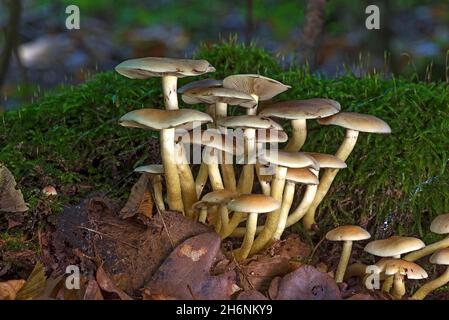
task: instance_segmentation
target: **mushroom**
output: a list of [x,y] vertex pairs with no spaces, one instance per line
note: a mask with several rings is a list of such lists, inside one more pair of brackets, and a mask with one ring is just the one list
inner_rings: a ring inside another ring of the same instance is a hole
[[257,194],[249,194],[245,195],[242,195],[230,201],[227,206],[229,210],[236,212],[245,212],[249,214],[246,223],[246,233],[240,248],[235,253],[236,260],[241,261],[247,258],[251,250],[254,241],[257,225],[258,214],[272,212],[276,210],[280,207],[280,202],[269,196]]
[[[213,191],[203,196],[201,200],[211,204],[219,206],[218,211],[219,216],[217,218],[216,229],[218,233],[218,223],[222,227],[226,226],[229,222],[228,214],[227,203],[238,196],[238,193],[231,190],[223,189],[221,190]],[[220,223],[217,221],[221,221]]]
[[[411,261],[415,261],[423,257],[431,254],[436,251],[440,249],[447,248],[449,247],[449,236],[445,238],[432,244],[428,245],[422,249],[411,253],[405,256],[404,255],[404,260]],[[430,229],[433,233],[440,234],[449,235],[449,212],[448,214],[443,214],[438,216],[433,220],[431,224]]]
[[146,79],[152,77],[162,77],[162,84],[164,97],[165,109],[170,110],[178,109],[177,84],[177,79],[188,76],[197,76],[206,73],[215,71],[215,69],[208,61],[204,60],[179,59],[155,57],[147,57],[145,58],[133,59],[125,61],[116,66],[115,70],[119,73],[131,79]]
[[198,217],[198,221],[201,223],[206,224],[209,206],[210,208],[212,205],[204,201],[198,201],[193,204],[192,208],[196,215],[197,213]]
[[445,272],[437,278],[425,284],[413,294],[411,298],[417,300],[422,300],[431,292],[449,283],[449,248],[444,248],[446,249],[441,249],[433,253],[431,257],[430,256],[430,261],[432,264],[441,265],[447,266]]
[[[376,256],[392,258],[400,259],[403,254],[418,250],[425,246],[424,242],[417,238],[411,237],[392,236],[386,239],[372,241],[365,246],[364,251]],[[388,292],[389,292],[392,284],[393,278],[389,276],[384,282],[382,290]]]
[[406,292],[404,280],[404,275],[409,279],[424,279],[428,277],[427,272],[421,267],[415,263],[396,258],[397,259],[387,259],[380,261],[377,265],[382,273],[382,271],[388,276],[393,276],[393,287],[392,294],[395,299],[400,299],[404,296]]
[[[182,97],[186,103],[204,103],[215,106],[214,115],[215,121],[227,117],[227,108],[228,104],[238,106],[254,107],[257,103],[251,95],[237,90],[220,87],[213,87],[209,88],[195,88],[185,91]],[[236,183],[234,169],[232,164],[222,163],[221,166],[223,177],[224,187],[232,190],[236,190]]]
[[185,109],[179,110],[140,109],[129,112],[120,118],[120,125],[127,127],[134,127],[160,131],[161,154],[165,175],[167,190],[168,205],[171,210],[179,211],[184,213],[180,182],[177,170],[175,154],[175,128],[190,122],[197,122],[204,123],[211,122],[212,118],[208,115],[199,111]]
[[[301,152],[290,152],[282,151],[272,152],[270,151],[260,155],[259,158],[263,161],[271,164],[275,166],[275,175],[271,187],[271,195],[275,200],[282,201],[282,198],[285,184],[288,168],[300,168],[311,167],[316,170],[319,170],[319,164],[311,157]],[[252,255],[258,252],[271,242],[273,235],[276,230],[279,219],[280,210],[278,210],[272,214],[268,215],[267,219],[262,230],[255,240],[250,255]]]
[[[337,125],[346,128],[346,133],[344,141],[340,146],[335,155],[344,162],[347,159],[356,144],[359,132],[378,133],[386,134],[391,133],[391,129],[387,123],[376,117],[370,115],[348,112],[341,112],[329,117],[317,120],[320,125]],[[339,169],[325,169],[322,177],[321,178],[315,198],[307,213],[309,217],[307,220],[306,229],[310,230],[314,222],[315,213],[318,206],[324,198],[328,191]]]
[[[275,96],[285,91],[291,87],[280,82],[260,75],[252,74],[239,74],[235,75],[231,75],[227,77],[223,80],[223,87],[238,90],[244,92],[253,96],[257,103],[260,101],[264,101],[272,99]],[[257,105],[247,110],[247,115],[255,115],[257,112]]]
[[343,241],[343,249],[335,275],[335,281],[339,283],[343,282],[344,276],[347,268],[351,253],[353,241],[359,241],[368,239],[372,236],[366,230],[358,226],[354,225],[344,225],[336,228],[330,231],[326,235],[326,239],[330,241]]
[[259,112],[259,115],[282,118],[283,119],[288,119],[291,121],[292,131],[292,136],[285,148],[286,151],[299,151],[305,142],[307,135],[307,130],[306,119],[314,119],[328,117],[337,113],[341,110],[340,104],[336,101],[328,99],[308,99],[306,100],[296,100],[279,102],[268,106]]
[[54,187],[50,185],[45,187],[42,190],[42,194],[43,194],[48,197],[55,196],[57,195],[57,191],[56,191],[55,187]]
[[194,203],[198,200],[194,178],[189,164],[184,146],[182,142],[177,142],[179,143],[175,143],[175,150],[177,155],[177,159],[176,164],[179,177],[182,197],[185,212],[187,217],[194,218],[194,212],[192,207]]
[[[271,119],[253,115],[245,115],[241,116],[236,116],[223,118],[218,120],[217,124],[219,127],[243,129],[245,147],[242,156],[237,149],[238,157],[246,157],[248,161],[243,167],[237,186],[237,190],[239,193],[248,194],[252,192],[254,177],[254,163],[250,163],[255,159],[256,151],[256,129],[271,129],[282,130],[282,127]],[[222,230],[221,234],[224,238],[230,235],[240,222],[243,216],[241,213],[235,211],[227,227]],[[234,131],[234,135],[238,140],[239,138]]]
[[299,208],[304,201],[306,201],[310,204],[313,198],[308,196],[308,192],[309,186],[315,186],[314,190],[319,182],[315,174],[306,168],[289,168],[287,172],[286,178],[286,182],[283,194],[282,203],[278,221],[276,229],[272,237],[272,240],[280,240],[281,237],[286,227],[289,214],[292,204],[295,193],[295,187],[297,183],[301,183],[307,185],[306,196],[302,200]]
[[[222,87],[223,83],[223,81],[210,78],[206,79],[204,79],[190,82],[182,87],[178,88],[177,92],[182,95],[183,94],[187,91],[193,89],[205,88],[216,87]],[[187,102],[185,102],[189,104],[191,103]]]
[[141,172],[148,173],[150,178],[150,182],[151,182],[154,194],[155,201],[157,206],[160,211],[165,211],[165,206],[163,197],[162,186],[162,181],[161,177],[164,173],[163,165],[157,164],[152,164],[150,165],[140,166],[134,169],[134,172]]

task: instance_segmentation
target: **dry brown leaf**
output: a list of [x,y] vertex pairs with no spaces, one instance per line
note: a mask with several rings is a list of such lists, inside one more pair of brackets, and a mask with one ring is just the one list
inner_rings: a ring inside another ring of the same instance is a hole
[[17,294],[16,299],[19,300],[27,300],[32,299],[41,295],[44,291],[46,286],[46,282],[45,269],[41,262],[37,262],[33,270],[27,280],[25,284],[20,290]]
[[97,270],[96,277],[97,283],[100,288],[105,291],[110,293],[114,293],[118,295],[121,300],[131,300],[133,299],[129,296],[123,291],[118,288],[112,281],[109,277],[104,270],[102,266],[100,266]]
[[129,218],[134,216],[137,214],[141,214],[146,217],[150,218],[152,216],[153,206],[154,204],[151,192],[149,186],[149,175],[144,173],[140,177],[138,181],[134,184],[131,190],[130,195],[125,205],[120,212],[120,217],[123,219]]
[[84,295],[83,300],[104,300],[101,290],[96,280],[91,279],[93,280],[89,280]]
[[237,298],[237,300],[269,300],[268,298],[258,291],[254,290],[247,290],[249,291],[244,291],[239,294]]
[[16,298],[17,293],[24,285],[26,281],[24,280],[11,280],[4,282],[0,282],[0,300],[15,300]]
[[13,213],[20,212],[24,212],[28,210],[28,207],[25,202],[22,194],[20,190],[16,189],[16,182],[12,174],[4,165],[0,164],[0,211]]

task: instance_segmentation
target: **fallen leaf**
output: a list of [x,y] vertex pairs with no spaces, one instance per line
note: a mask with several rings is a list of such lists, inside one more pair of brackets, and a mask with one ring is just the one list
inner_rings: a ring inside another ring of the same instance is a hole
[[375,299],[370,295],[368,294],[357,293],[359,294],[356,294],[348,298],[347,300],[377,300]]
[[237,298],[237,300],[269,300],[268,298],[258,291],[254,290],[247,290],[249,291],[244,291],[239,294]]
[[277,300],[340,300],[341,296],[340,291],[335,281],[328,274],[320,272],[310,265],[305,265],[286,275],[279,281],[272,285],[279,288],[276,290],[269,290],[271,298]]
[[46,279],[45,272],[45,268],[41,262],[37,262],[34,268],[28,278],[25,284],[17,294],[16,300],[28,300],[37,297],[43,293],[45,289]]
[[17,293],[24,285],[26,281],[24,280],[11,280],[4,282],[0,282],[0,300],[15,300],[16,298]]
[[129,296],[123,291],[116,286],[109,277],[104,270],[102,266],[101,266],[97,269],[96,278],[99,287],[103,290],[110,293],[114,293],[118,295],[121,300],[131,300],[133,299]]
[[152,195],[150,191],[149,184],[149,175],[144,173],[140,177],[138,181],[134,184],[131,190],[130,195],[125,205],[120,212],[120,217],[123,219],[129,218],[134,216],[137,214],[141,214],[146,217],[150,218],[152,217],[153,205],[154,205]]
[[96,280],[91,279],[88,283],[84,294],[83,300],[104,300],[101,290]]
[[22,194],[20,190],[16,189],[16,182],[12,174],[4,165],[0,164],[0,211],[13,213],[20,212],[24,212],[28,210],[28,207],[25,202]]
[[235,283],[235,272],[231,271],[221,274],[212,276],[210,272],[220,252],[221,246],[221,241],[219,235],[213,232],[208,232],[190,238],[177,246],[160,267],[146,286],[147,298],[154,299],[162,297],[171,299],[204,300],[230,299],[231,295],[240,289]]

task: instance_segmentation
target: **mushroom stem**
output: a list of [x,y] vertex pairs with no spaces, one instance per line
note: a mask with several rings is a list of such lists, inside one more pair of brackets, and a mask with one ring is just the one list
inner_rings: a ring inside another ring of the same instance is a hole
[[419,250],[410,253],[406,255],[405,255],[403,259],[407,261],[413,262],[419,259],[428,255],[432,254],[438,250],[442,249],[447,248],[449,247],[449,236],[444,239],[429,245]]
[[399,299],[400,299],[405,295],[406,291],[404,281],[404,277],[398,271],[395,275],[394,273],[394,278],[392,294],[394,298]]
[[178,159],[177,164],[177,168],[179,176],[181,187],[182,196],[184,208],[187,217],[194,218],[193,204],[198,200],[196,190],[194,178],[187,160],[185,149],[181,142],[175,145],[178,150],[179,161]]
[[382,291],[385,292],[389,293],[390,292],[393,285],[393,282],[394,276],[386,276],[386,277],[382,286]]
[[258,214],[256,213],[250,213],[249,212],[248,217],[246,224],[246,232],[242,243],[240,248],[235,252],[235,256],[237,261],[241,261],[247,258],[251,250],[254,240],[257,226]]
[[[320,180],[315,198],[312,203],[303,219],[304,226],[307,230],[311,230],[313,225],[315,222],[315,218],[316,210],[318,206],[322,201],[329,190],[332,183],[336,176],[339,171],[339,169],[328,168],[324,170],[324,173]],[[345,137],[343,141],[335,155],[337,157],[342,161],[346,161],[356,144],[359,133],[358,131],[347,129]]]
[[344,241],[343,246],[343,248],[339,262],[335,275],[335,279],[336,283],[342,283],[344,279],[345,272],[348,265],[352,249],[352,241]]
[[347,267],[344,277],[344,280],[346,280],[352,277],[360,277],[362,278],[366,276],[366,270],[368,266],[366,264],[360,263],[357,262],[352,264]]
[[208,176],[208,165],[207,167],[206,163],[202,162],[201,164],[195,180],[195,186],[197,197],[200,198],[204,187],[207,182]]
[[184,213],[183,206],[180,181],[177,169],[175,158],[175,128],[165,129],[161,130],[160,137],[161,151],[161,155],[164,168],[167,190],[167,197],[168,203],[170,210],[179,211]]
[[291,182],[292,181],[287,181],[285,187],[282,200],[281,208],[277,225],[276,229],[272,236],[272,241],[280,240],[286,225],[288,214],[292,205],[293,200],[295,192],[295,183]]
[[286,224],[286,227],[289,227],[293,225],[303,218],[310,206],[316,194],[318,186],[316,185],[307,185],[303,198],[297,208],[288,216]]
[[412,295],[411,299],[418,300],[422,300],[431,292],[445,285],[449,282],[449,266],[444,273],[439,277],[433,280],[428,282],[425,284]]
[[177,77],[175,76],[165,76],[163,77],[162,78],[162,84],[164,99],[165,109],[168,110],[174,110],[178,109],[177,83]]
[[[263,229],[254,241],[253,246],[250,252],[250,256],[254,254],[265,248],[272,238],[272,236],[276,229],[280,213],[280,209],[278,209],[267,216]],[[275,200],[282,201],[282,198],[285,184],[285,180],[287,172],[287,167],[277,166],[275,175],[272,184],[271,195]]]
[[208,211],[206,207],[202,207],[200,212],[198,220],[201,223],[206,224],[207,219]]
[[306,140],[307,136],[307,129],[306,120],[304,119],[300,119],[296,120],[291,120],[292,130],[292,136],[288,142],[285,148],[285,151],[295,151],[295,152],[299,151],[304,144]]
[[227,117],[227,104],[222,102],[216,102],[215,105],[215,121],[216,121],[222,118]]
[[261,189],[263,194],[267,196],[269,196],[271,193],[271,187],[269,181],[266,180],[260,172],[262,166],[261,165],[258,161],[255,165],[255,170]]
[[226,205],[224,204],[223,204],[219,206],[219,217],[221,220],[221,224],[222,228],[225,228],[229,223],[229,213]]
[[162,184],[162,180],[160,175],[153,174],[155,175],[150,175],[150,178],[154,194],[155,201],[157,208],[158,206],[159,211],[166,211],[165,206],[163,198]]
[[[255,115],[257,114],[258,106],[259,105],[257,105],[252,108],[248,108],[246,112],[248,116],[249,115]],[[259,100],[259,96],[258,96],[255,94],[251,94],[252,98],[253,97],[257,104],[258,104]]]
[[216,149],[208,149],[210,150],[209,157],[209,163],[207,164],[208,170],[208,174],[211,184],[213,190],[219,190],[224,189],[223,180],[222,180],[219,168],[218,159],[218,150]]
[[235,173],[233,165],[231,164],[222,163],[221,165],[220,165],[223,178],[224,187],[229,190],[234,191],[236,191],[237,188],[236,183]]

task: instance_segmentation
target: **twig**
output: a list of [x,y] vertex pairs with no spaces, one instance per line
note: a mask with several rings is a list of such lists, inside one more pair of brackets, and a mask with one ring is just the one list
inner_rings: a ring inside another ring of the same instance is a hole
[[312,251],[312,252],[308,260],[310,262],[315,254],[317,250],[322,243],[325,239],[325,237],[323,237],[316,245]]

